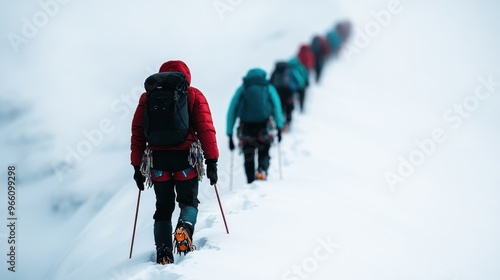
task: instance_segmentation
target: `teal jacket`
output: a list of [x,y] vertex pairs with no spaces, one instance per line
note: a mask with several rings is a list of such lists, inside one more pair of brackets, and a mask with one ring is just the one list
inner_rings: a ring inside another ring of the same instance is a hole
[[301,63],[297,57],[293,57],[293,58],[289,60],[290,74],[295,84],[296,88],[293,90],[304,89],[309,85],[309,73],[306,67]]
[[[243,91],[243,85],[241,85],[236,91],[232,99],[228,110],[227,117],[226,134],[229,136],[233,135],[233,129],[239,114],[240,97]],[[282,108],[279,96],[277,91],[275,87],[269,84],[268,87],[268,92],[271,98],[270,99],[273,104],[273,114],[272,116],[276,125],[278,129],[283,129],[284,123]],[[259,68],[255,68],[248,71],[246,78],[254,76],[262,76],[266,77],[267,73],[263,69]]]
[[327,34],[326,37],[328,44],[331,50],[335,51],[339,49],[341,47],[342,41],[342,40],[339,34],[334,30],[330,30]]

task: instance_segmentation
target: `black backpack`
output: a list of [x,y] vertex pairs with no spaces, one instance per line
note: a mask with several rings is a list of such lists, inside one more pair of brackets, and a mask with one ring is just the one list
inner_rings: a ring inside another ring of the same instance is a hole
[[272,85],[279,89],[280,88],[290,88],[290,71],[288,62],[277,62],[275,66],[275,69],[273,73],[270,81]]
[[319,37],[320,36],[315,36],[312,41],[311,45],[311,49],[317,58],[318,57],[323,57],[323,52],[321,40]]
[[183,143],[189,135],[189,125],[188,96],[186,76],[182,73],[178,72],[164,72],[150,75],[146,80],[144,86],[145,86],[147,99],[143,122],[144,131],[147,142],[151,145],[158,146],[173,146]]

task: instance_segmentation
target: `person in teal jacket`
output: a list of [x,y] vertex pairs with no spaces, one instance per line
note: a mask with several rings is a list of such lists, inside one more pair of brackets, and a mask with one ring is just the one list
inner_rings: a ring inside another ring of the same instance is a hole
[[337,56],[341,48],[342,42],[342,40],[339,34],[333,29],[327,32],[326,37],[328,44],[330,48],[330,55],[334,57]]
[[[244,166],[248,184],[256,180],[266,180],[270,161],[269,150],[274,139],[273,130],[277,128],[277,134],[278,142],[281,142],[281,131],[284,124],[282,108],[276,88],[269,83],[266,77],[267,73],[262,68],[255,68],[248,71],[243,79],[243,83],[236,91],[231,101],[227,115],[227,122],[226,133],[229,138],[229,147],[232,152],[235,148],[233,137],[233,130],[237,119],[239,119],[238,136],[244,156]],[[257,169],[255,169],[255,151],[257,151],[258,159]]]
[[292,88],[298,95],[299,99],[300,111],[303,112],[304,108],[305,95],[307,87],[309,86],[309,73],[307,69],[300,61],[297,57],[293,57],[293,58],[289,60],[290,74],[291,76]]

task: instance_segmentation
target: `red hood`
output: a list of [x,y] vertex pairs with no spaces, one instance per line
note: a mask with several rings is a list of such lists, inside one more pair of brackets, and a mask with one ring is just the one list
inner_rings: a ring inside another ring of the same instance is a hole
[[311,47],[309,45],[305,44],[303,44],[302,46],[301,44],[300,51],[301,52],[309,52],[311,51]]
[[183,61],[177,60],[173,60],[163,63],[159,70],[160,74],[162,72],[180,72],[185,74],[186,76],[187,81],[190,85],[191,81],[191,76],[190,71],[188,67]]

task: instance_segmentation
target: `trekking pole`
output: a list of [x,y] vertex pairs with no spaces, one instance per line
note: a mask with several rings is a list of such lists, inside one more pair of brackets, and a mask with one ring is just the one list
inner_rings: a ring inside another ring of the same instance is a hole
[[234,151],[231,151],[230,168],[230,179],[229,183],[230,191],[232,191],[233,183],[233,171],[234,167],[233,169],[234,161]]
[[135,237],[136,226],[137,222],[139,206],[141,194],[141,190],[139,190],[137,204],[135,216],[133,231],[132,239],[131,244],[129,259],[132,257],[133,246]]
[[227,224],[224,213],[221,202],[217,188],[217,186],[218,185],[214,184],[214,188],[216,193],[217,198],[220,208],[222,215],[226,230],[227,234],[229,234],[229,232]]
[[282,173],[282,169],[281,154],[281,146],[279,142],[278,143],[278,164],[279,168],[280,180],[283,179]]

